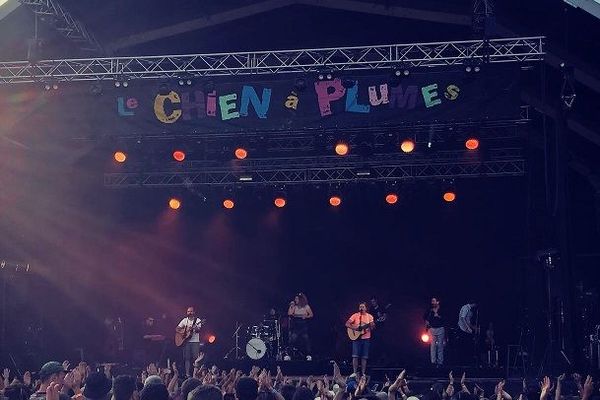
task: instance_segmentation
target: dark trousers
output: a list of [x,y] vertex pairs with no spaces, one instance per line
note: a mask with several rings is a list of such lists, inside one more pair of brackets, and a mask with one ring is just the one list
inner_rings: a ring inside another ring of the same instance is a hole
[[308,326],[307,321],[298,319],[293,319],[291,322],[290,336],[289,340],[291,345],[295,347],[306,355],[311,355],[311,345],[309,336],[308,331]]
[[459,330],[458,336],[457,351],[457,362],[462,365],[469,366],[473,366],[476,364],[475,353],[475,342],[476,336],[471,333],[467,333]]

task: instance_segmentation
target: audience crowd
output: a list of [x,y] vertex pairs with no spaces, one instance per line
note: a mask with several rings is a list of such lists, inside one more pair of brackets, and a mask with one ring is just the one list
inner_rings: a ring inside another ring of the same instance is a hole
[[411,390],[404,369],[396,379],[378,383],[370,382],[367,376],[353,375],[343,377],[337,364],[333,364],[332,376],[296,378],[285,377],[279,366],[274,376],[267,370],[254,367],[247,373],[234,369],[223,371],[215,366],[209,367],[201,364],[201,360],[196,360],[192,377],[184,377],[174,362],[169,369],[160,369],[152,363],[139,376],[125,375],[113,376],[111,365],[104,365],[100,372],[94,372],[84,361],[71,370],[69,361],[61,362],[51,361],[43,365],[37,374],[26,372],[21,376],[14,376],[8,368],[3,370],[0,385],[1,400],[213,400],[351,400],[356,399],[379,400],[589,400],[596,396],[592,376],[582,379],[577,373],[568,377],[569,385],[564,384],[567,380],[565,374],[553,379],[546,376],[538,383],[529,383],[523,380],[522,390],[518,393],[508,394],[505,380],[500,381],[493,387],[485,388],[475,383],[469,383],[464,374],[457,383],[451,371],[447,380],[436,382],[425,393],[416,393]]

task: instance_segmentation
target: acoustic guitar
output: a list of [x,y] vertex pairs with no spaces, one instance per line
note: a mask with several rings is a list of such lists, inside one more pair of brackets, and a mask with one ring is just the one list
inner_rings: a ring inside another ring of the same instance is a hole
[[180,347],[187,343],[193,335],[195,333],[194,330],[200,328],[206,321],[205,319],[201,319],[195,318],[194,323],[189,326],[181,327],[176,327],[175,331],[175,346]]
[[354,341],[360,339],[366,332],[370,330],[369,324],[365,324],[360,326],[356,328],[347,328],[347,333],[350,340]]

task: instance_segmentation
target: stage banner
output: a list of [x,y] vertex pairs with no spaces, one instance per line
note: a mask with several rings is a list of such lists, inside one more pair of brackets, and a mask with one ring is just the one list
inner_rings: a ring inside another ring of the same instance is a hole
[[195,134],[284,130],[313,128],[382,126],[423,123],[518,119],[520,111],[518,66],[483,66],[480,72],[465,72],[464,68],[448,72],[414,72],[396,77],[391,74],[355,73],[319,81],[314,73],[299,81],[297,75],[281,75],[267,79],[259,77],[215,78],[194,78],[191,85],[179,85],[177,81],[131,80],[126,87],[116,87],[112,81],[94,82],[61,82],[57,90],[44,90],[41,85],[2,87],[2,113],[11,115],[16,119],[13,128],[20,130],[30,129],[46,132],[68,132],[75,136],[120,135]]

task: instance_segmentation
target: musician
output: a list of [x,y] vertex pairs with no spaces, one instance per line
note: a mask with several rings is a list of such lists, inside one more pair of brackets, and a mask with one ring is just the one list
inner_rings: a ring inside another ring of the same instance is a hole
[[477,308],[477,303],[467,303],[460,308],[458,323],[459,332],[459,350],[463,362],[471,363],[475,361],[474,359],[476,350],[475,349],[478,330],[477,323],[473,321]]
[[431,300],[431,306],[429,311],[424,314],[423,318],[425,322],[425,326],[426,330],[430,336],[430,356],[431,364],[437,367],[443,366],[444,358],[445,334],[444,320],[440,311],[440,301],[434,297]]
[[358,360],[361,359],[361,369],[362,375],[366,374],[367,361],[369,357],[369,350],[371,335],[371,330],[374,329],[375,325],[373,316],[367,312],[367,306],[366,302],[361,302],[359,305],[359,309],[357,313],[352,314],[345,324],[347,328],[356,331],[363,331],[362,335],[357,339],[352,342],[352,359],[353,371],[356,375],[358,368]]
[[165,336],[161,330],[159,325],[153,317],[149,316],[144,320],[142,331],[143,345],[145,354],[146,366],[150,363],[160,364],[163,360],[162,360],[166,347]]
[[186,317],[181,320],[176,329],[177,332],[182,333],[191,333],[190,337],[183,346],[183,353],[186,376],[191,376],[193,362],[200,355],[200,336],[199,334],[202,323],[200,319],[196,317],[194,307],[191,306],[186,309]]
[[308,329],[308,320],[314,317],[313,311],[308,303],[307,296],[302,293],[298,293],[292,302],[290,302],[288,310],[288,315],[290,318],[290,333],[289,342],[305,354],[308,361],[312,360],[311,355],[311,347]]

